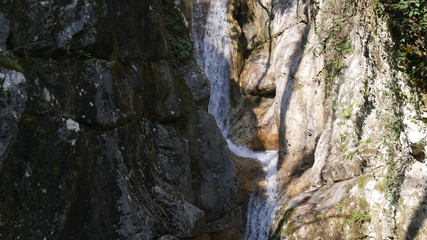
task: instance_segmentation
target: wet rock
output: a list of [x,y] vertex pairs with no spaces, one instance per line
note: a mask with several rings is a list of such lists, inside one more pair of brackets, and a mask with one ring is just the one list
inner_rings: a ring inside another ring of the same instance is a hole
[[211,240],[213,239],[209,236],[211,235],[205,234],[200,236],[196,238],[194,239],[196,240]]
[[[212,116],[202,110],[209,98],[209,84],[192,57],[181,63],[181,69],[169,62],[170,54],[167,39],[175,34],[166,29],[161,17],[179,10],[149,2],[143,3],[130,1],[102,1],[30,2],[2,1],[0,7],[9,22],[10,30],[5,30],[5,19],[0,19],[2,31],[10,35],[0,35],[1,45],[7,37],[7,48],[15,50],[7,55],[12,59],[19,55],[19,64],[11,67],[22,69],[23,73],[0,67],[0,210],[0,237],[27,239],[132,239],[139,240],[195,238],[209,234],[207,225],[221,218],[220,231],[239,231],[242,227],[243,211],[232,212],[245,201],[238,191],[235,167],[226,143]],[[185,28],[184,23],[174,23],[173,27]],[[161,4],[175,6],[173,1],[165,1]]]
[[14,70],[11,70],[0,67],[0,108],[1,106],[0,115],[0,173],[2,168],[4,159],[6,158],[8,149],[15,139],[18,129],[18,122],[20,121],[22,114],[25,109],[25,102],[27,101],[26,80],[25,76],[21,73]]
[[0,13],[0,52],[2,52],[6,51],[6,42],[8,38],[9,34],[10,27],[9,26],[9,22],[3,13]]
[[188,140],[177,136],[174,129],[168,128],[168,131],[163,125],[155,125],[156,134],[155,145],[157,150],[155,168],[159,175],[169,183],[174,185],[184,196],[187,201],[194,203],[195,195],[192,182],[191,160],[189,151]]
[[234,117],[231,123],[230,130],[230,139],[237,145],[249,146],[255,150],[279,150],[278,140],[279,133],[278,130],[279,126],[277,117],[277,113],[273,105],[275,100],[271,98],[266,98],[255,96],[245,98],[243,105],[238,109],[234,109],[233,114]]
[[[205,211],[208,222],[221,217],[236,207],[236,203],[241,201],[237,196],[237,183],[235,166],[226,142],[222,136],[221,132],[216,128],[206,128],[202,126],[213,126],[216,124],[213,116],[202,111],[198,110],[197,115],[200,120],[197,126],[200,135],[200,141],[190,141],[190,151],[192,159],[199,159],[197,165],[200,171],[199,179],[203,179],[200,184],[198,203],[201,209]],[[199,147],[202,151],[195,151],[195,147]]]
[[163,235],[165,236],[161,236],[161,237],[157,239],[160,240],[178,240],[178,238],[174,236],[170,235]]
[[[47,55],[59,49],[64,50],[71,49],[72,45],[87,45],[93,43],[94,38],[91,36],[95,32],[89,33],[90,26],[94,24],[96,17],[96,13],[93,8],[93,4],[88,1],[80,2],[75,1],[59,3],[55,3],[52,1],[45,1],[41,2],[27,2],[23,3],[11,2],[5,2],[1,4],[2,8],[6,12],[8,12],[12,33],[9,44],[21,52],[23,46],[32,46],[26,49],[34,54]],[[22,22],[31,22],[34,27],[23,26]]]
[[192,96],[194,100],[197,104],[207,106],[209,102],[210,84],[208,80],[204,74],[202,69],[199,67],[195,61],[193,61],[182,68],[178,69],[179,72],[178,75],[182,75],[185,80],[186,85],[188,86],[191,92]]
[[[234,1],[232,9],[235,22],[230,23],[232,35],[235,39],[231,62],[232,89],[231,96],[233,103],[230,137],[234,143],[261,149],[266,146],[275,147],[279,150],[279,169],[277,177],[283,198],[282,208],[276,217],[277,230],[268,238],[287,239],[313,239],[318,238],[337,239],[364,238],[383,239],[393,235],[397,238],[417,238],[413,232],[418,231],[422,240],[425,202],[419,195],[404,190],[401,184],[413,178],[421,182],[424,169],[420,164],[425,161],[426,140],[422,110],[411,101],[402,100],[402,95],[411,96],[418,95],[407,84],[407,79],[395,66],[389,46],[393,41],[386,23],[378,18],[369,1],[364,5],[347,5],[337,1]],[[412,195],[416,195],[407,204],[415,207],[419,211],[410,211],[412,218],[405,214],[404,205],[401,201]],[[254,83],[252,79],[263,79],[261,73],[269,80],[263,88],[261,80]],[[276,94],[264,94],[259,88],[269,89]],[[385,206],[402,211],[397,213],[378,206]],[[266,70],[271,55],[271,72]],[[335,17],[346,20],[336,24]],[[425,184],[418,184],[419,189],[424,191]],[[401,231],[396,237],[393,228]],[[395,224],[396,215],[401,222]],[[242,60],[246,65],[239,69]],[[386,196],[390,194],[396,197],[391,199]]]
[[253,192],[263,186],[263,182],[265,175],[261,165],[258,161],[254,159],[250,159],[242,158],[237,156],[233,156],[236,166],[237,173],[239,181],[239,187],[243,189],[247,195]]
[[244,237],[241,231],[238,230],[242,224],[240,219],[245,216],[244,207],[240,207],[228,213],[223,217],[214,221],[210,222],[207,226],[207,228],[210,233],[212,240],[224,240],[243,239]]
[[155,196],[155,200],[164,207],[169,210],[167,214],[170,220],[176,236],[182,238],[189,238],[198,236],[202,234],[206,231],[205,227],[206,221],[204,212],[192,205],[182,200],[180,200],[178,196],[172,196],[156,185],[153,189]]
[[[122,98],[118,95],[123,91],[115,86],[117,86],[109,69],[105,67],[107,63],[106,61],[96,60],[97,61],[89,62],[87,67],[94,68],[94,74],[89,73],[83,76],[84,77],[81,84],[77,87],[75,96],[76,100],[76,110],[81,120],[96,126],[103,127],[113,126],[122,121],[129,115],[136,111],[123,112],[121,105],[128,105],[127,109],[133,106],[128,104],[133,102],[129,96],[132,96],[132,93],[125,95],[127,99]],[[129,84],[122,87],[124,91],[129,89],[131,83],[125,82]]]

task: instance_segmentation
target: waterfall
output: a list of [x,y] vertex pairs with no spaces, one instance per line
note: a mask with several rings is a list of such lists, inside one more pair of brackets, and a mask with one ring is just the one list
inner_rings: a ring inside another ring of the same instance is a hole
[[228,132],[230,120],[230,72],[229,68],[231,45],[228,16],[228,0],[219,0],[211,1],[207,11],[206,0],[195,0],[193,8],[193,21],[192,26],[193,30],[192,34],[195,48],[197,63],[204,69],[205,73],[211,84],[209,111],[214,117],[222,133],[227,140],[228,145],[231,151],[238,156],[248,158],[257,159],[261,163],[266,175],[266,188],[252,194],[249,201],[248,208],[245,239],[250,240],[267,240],[278,205],[278,201],[276,175],[278,155],[276,151],[254,152],[244,147],[234,145],[228,138]]
[[277,151],[270,150],[262,152],[254,152],[244,147],[236,146],[229,140],[227,140],[230,150],[237,155],[246,158],[250,158],[257,159],[262,165],[263,169],[266,174],[266,185],[265,189],[254,192],[250,197],[248,205],[247,219],[245,235],[245,240],[267,240],[274,220],[275,214],[279,206],[280,199],[277,190],[277,183],[276,179],[278,156]]
[[[201,30],[205,30],[201,35],[204,39],[194,39],[198,64],[204,69],[205,73],[211,84],[209,108],[209,112],[214,116],[218,126],[225,137],[227,137],[230,118],[230,99],[229,94],[230,86],[229,81],[230,75],[229,73],[230,45],[231,40],[229,35],[228,18],[227,12],[228,4],[228,0],[217,0],[211,1],[204,29],[199,24],[193,27],[194,31]],[[200,0],[196,5],[202,5],[204,1]],[[196,12],[200,9],[195,9]],[[202,16],[196,16],[200,18]]]

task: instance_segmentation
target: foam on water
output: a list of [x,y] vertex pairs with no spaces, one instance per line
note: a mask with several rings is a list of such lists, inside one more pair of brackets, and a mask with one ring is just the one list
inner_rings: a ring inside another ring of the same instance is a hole
[[277,190],[277,183],[276,179],[278,156],[277,151],[271,151],[255,152],[243,147],[234,145],[230,140],[227,140],[230,150],[235,154],[241,157],[257,159],[262,165],[263,169],[266,174],[266,185],[265,190],[261,190],[256,192],[251,195],[248,205],[247,220],[245,235],[245,239],[250,240],[267,240],[276,212],[278,208],[279,198]]

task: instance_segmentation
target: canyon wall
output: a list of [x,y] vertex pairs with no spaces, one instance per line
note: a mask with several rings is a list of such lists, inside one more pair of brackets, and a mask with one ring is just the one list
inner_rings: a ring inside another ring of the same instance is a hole
[[377,1],[338,1],[330,0],[304,1],[236,0],[230,2],[230,16],[234,41],[233,60],[230,64],[233,88],[230,94],[233,103],[230,137],[233,141],[259,150],[274,149],[279,151],[279,181],[282,200],[270,237],[277,239],[388,239],[424,239],[426,234],[425,213],[427,168],[425,164],[426,128],[425,109],[420,109],[417,104],[420,94],[410,86],[407,75],[399,70],[396,50],[382,5]]
[[[210,84],[193,53],[203,51],[203,47],[191,39],[204,39],[208,20],[209,0],[154,1],[112,0],[22,1],[0,0],[0,239],[186,239],[209,240],[243,239],[248,194],[266,185],[261,167],[254,159],[233,156],[213,116],[208,113]],[[277,239],[426,239],[427,182],[426,147],[427,140],[426,107],[420,105],[420,92],[409,83],[410,76],[402,70],[402,63],[382,1],[368,0],[229,0],[228,5],[228,26],[216,26],[229,29],[230,53],[219,52],[227,55],[229,85],[230,120],[226,135],[233,143],[256,150],[277,150],[279,154],[278,179],[279,208],[268,238]]]
[[103,1],[5,1],[0,2],[0,239],[7,239],[195,239],[234,239],[239,237],[244,217],[244,198],[237,186],[236,170],[226,143],[212,116],[206,112],[209,96],[209,83],[191,55],[193,47],[181,13],[173,1]]

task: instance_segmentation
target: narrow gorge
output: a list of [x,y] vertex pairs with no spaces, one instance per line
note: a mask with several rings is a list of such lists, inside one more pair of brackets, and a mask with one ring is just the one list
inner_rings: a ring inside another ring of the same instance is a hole
[[0,240],[37,239],[226,240],[337,240],[370,239],[421,240],[427,238],[427,2],[423,0],[98,0],[31,1],[0,0]]

